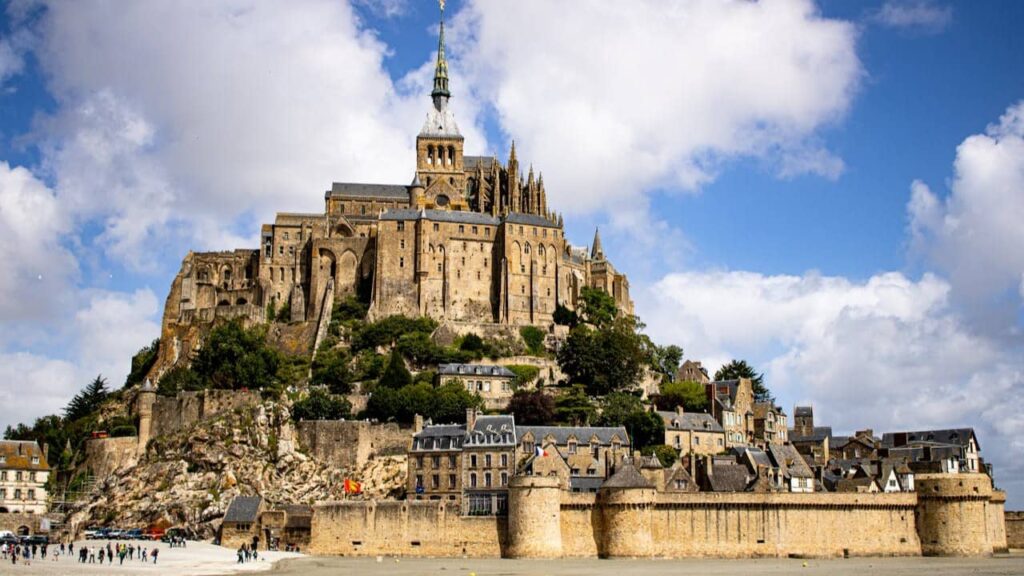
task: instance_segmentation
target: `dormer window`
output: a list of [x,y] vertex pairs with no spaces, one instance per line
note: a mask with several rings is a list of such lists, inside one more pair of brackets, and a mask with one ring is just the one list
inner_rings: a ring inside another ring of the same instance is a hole
[[577,442],[573,440],[571,440],[568,444],[568,450],[569,454],[576,454],[577,452]]
[[32,464],[34,465],[38,465],[40,462],[40,458],[37,456],[33,456],[32,460]]

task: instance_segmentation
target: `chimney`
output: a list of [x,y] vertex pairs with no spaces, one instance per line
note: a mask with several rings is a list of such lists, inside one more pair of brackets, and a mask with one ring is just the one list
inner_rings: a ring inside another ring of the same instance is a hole
[[474,408],[467,408],[466,413],[466,421],[467,431],[472,430],[475,424],[476,419],[477,415],[477,410]]
[[416,434],[420,433],[423,429],[424,425],[423,416],[419,414],[415,414],[413,424],[413,433]]
[[43,458],[48,461],[48,443],[44,443],[43,442],[42,447]]
[[678,416],[682,416],[684,414],[684,410],[683,406],[679,405],[680,406],[677,406],[675,411]]

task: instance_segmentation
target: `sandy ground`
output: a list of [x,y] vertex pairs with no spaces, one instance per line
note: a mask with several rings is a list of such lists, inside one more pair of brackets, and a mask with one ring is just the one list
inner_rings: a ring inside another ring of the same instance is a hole
[[260,561],[238,564],[235,551],[207,543],[191,542],[184,548],[170,548],[165,544],[159,544],[158,562],[155,566],[151,563],[142,563],[136,558],[119,565],[115,556],[115,564],[80,564],[77,560],[77,551],[80,545],[107,546],[105,541],[76,542],[76,557],[62,556],[55,561],[50,556],[45,560],[37,559],[27,566],[20,560],[16,565],[12,565],[9,559],[0,563],[0,575],[15,574],[61,576],[77,574],[187,576],[220,575],[271,570],[274,561],[289,558],[301,558],[301,554],[278,552],[260,552]]
[[831,576],[868,576],[879,575],[894,576],[999,575],[1024,575],[1024,552],[1014,554],[978,559],[948,558],[865,558],[825,560],[768,559],[750,560],[557,560],[552,561],[448,559],[406,559],[384,558],[378,563],[374,558],[324,558],[310,557],[280,562],[270,574],[277,575],[298,575],[309,576],[344,574],[402,576],[442,575],[447,576],[583,576],[606,575],[620,576],[735,575],[776,575],[789,574]]

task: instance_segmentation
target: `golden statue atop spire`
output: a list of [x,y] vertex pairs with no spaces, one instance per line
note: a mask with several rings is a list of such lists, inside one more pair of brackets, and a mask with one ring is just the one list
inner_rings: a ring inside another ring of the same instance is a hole
[[445,8],[445,0],[439,0],[439,4],[442,14]]

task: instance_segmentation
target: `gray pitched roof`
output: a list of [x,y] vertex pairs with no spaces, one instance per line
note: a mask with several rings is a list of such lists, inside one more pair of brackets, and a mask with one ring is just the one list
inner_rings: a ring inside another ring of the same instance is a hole
[[262,500],[261,496],[238,496],[233,499],[226,512],[223,520],[224,522],[247,523],[255,522],[257,517]]
[[740,446],[732,448],[738,457],[745,460],[749,459],[751,463],[755,466],[774,467],[768,454],[762,449],[752,446]]
[[580,476],[571,476],[569,480],[569,486],[571,491],[588,492],[596,492],[604,482],[604,478],[600,477]]
[[882,439],[882,447],[896,447],[897,445],[926,442],[932,442],[940,444],[951,444],[966,447],[972,437],[980,448],[973,428],[959,428],[953,429],[927,430],[906,432],[884,433]]
[[653,484],[640,473],[635,466],[627,462],[623,462],[612,476],[601,485],[602,489],[643,488],[652,488]]
[[611,444],[612,438],[617,435],[622,444],[628,444],[628,436],[624,427],[580,427],[558,426],[516,426],[517,442],[521,442],[523,437],[528,433],[532,433],[535,440],[539,442],[549,435],[553,436],[557,445],[566,445],[570,436],[574,436],[579,443],[588,443],[592,437],[596,436],[603,445]]
[[465,425],[429,425],[413,437],[412,452],[425,451],[450,450],[455,451],[461,450],[465,437]]
[[812,471],[803,458],[792,445],[782,445],[770,444],[768,447],[768,452],[774,462],[784,477],[797,478],[813,478],[814,476]]
[[724,433],[724,429],[711,415],[704,413],[698,413],[684,412],[682,415],[672,411],[657,411],[658,415],[664,420],[666,429],[717,432]]
[[438,371],[440,375],[471,375],[490,376],[514,378],[515,374],[505,366],[491,365],[467,364],[460,364],[453,363],[449,364],[439,364]]
[[464,447],[497,447],[501,446],[510,447],[516,445],[516,437],[514,419],[512,415],[496,415],[492,416],[477,416],[472,429],[466,436]]
[[804,435],[799,435],[797,429],[789,429],[789,439],[791,443],[802,442],[821,442],[825,440],[825,438],[833,438],[832,429],[830,426],[813,427],[812,434]]
[[328,194],[333,197],[366,198],[396,200],[408,200],[410,196],[407,186],[403,185],[370,184],[358,183],[339,183],[335,182]]
[[509,214],[505,217],[505,221],[510,223],[546,227],[557,228],[557,223],[553,223],[543,216],[539,215],[514,212]]
[[751,479],[748,469],[744,466],[737,464],[726,464],[722,465],[717,465],[712,468],[712,473],[708,475],[708,480],[711,491],[718,492],[740,492],[745,491]]
[[794,409],[794,416],[806,417],[813,416],[813,408],[808,406],[796,406]]
[[479,165],[487,169],[491,168],[494,164],[498,164],[498,160],[493,157],[487,156],[470,156],[468,155],[463,157],[463,162],[465,169],[469,170],[476,169]]
[[380,220],[394,220],[403,221],[425,219],[429,221],[446,222],[469,224],[489,225],[496,226],[500,224],[500,220],[487,214],[465,211],[455,211],[428,209],[420,210],[409,208],[388,209],[381,215]]

